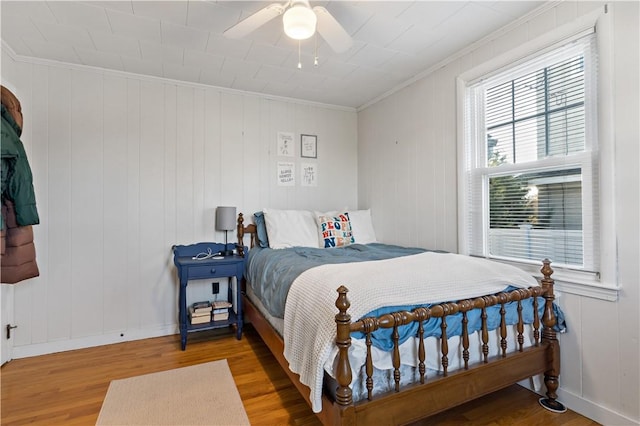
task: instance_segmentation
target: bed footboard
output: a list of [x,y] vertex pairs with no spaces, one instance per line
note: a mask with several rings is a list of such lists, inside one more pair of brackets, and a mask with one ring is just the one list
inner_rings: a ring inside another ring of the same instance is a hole
[[[537,374],[544,373],[544,381],[547,389],[546,398],[540,398],[541,405],[553,411],[562,412],[567,409],[557,400],[558,379],[560,371],[560,351],[555,329],[556,319],[553,308],[554,295],[552,273],[549,260],[545,259],[541,271],[543,275],[541,286],[515,290],[453,303],[443,303],[427,308],[418,308],[410,312],[402,311],[352,322],[348,311],[350,303],[347,297],[348,288],[341,286],[338,290],[336,322],[337,331],[336,338],[338,353],[334,374],[336,379],[335,400],[341,424],[362,424],[374,420],[380,423],[403,423],[434,414]],[[382,328],[393,328],[393,379],[395,383],[395,391],[374,397],[373,366],[371,351],[371,333]],[[400,390],[400,355],[398,339],[398,327],[418,321],[418,361],[419,383]],[[351,389],[352,373],[348,355],[352,332],[362,332],[365,336],[367,352],[365,367],[367,396],[365,401],[354,402]],[[431,318],[441,318],[441,374],[427,381],[426,372],[423,322]],[[464,368],[450,374],[448,370],[447,316],[462,313],[462,333],[460,337],[463,350]],[[482,324],[481,335],[483,359],[475,365],[469,364],[469,336],[466,313],[473,309],[482,309]],[[485,308],[501,304],[499,330],[501,353],[489,358],[487,344],[489,340]],[[517,335],[518,348],[512,353],[507,354],[507,330],[504,305],[516,301],[518,310]],[[534,346],[527,348],[523,347],[523,332],[524,328],[521,301],[533,297],[534,318],[533,323]],[[542,318],[538,316],[538,296],[545,300]]]

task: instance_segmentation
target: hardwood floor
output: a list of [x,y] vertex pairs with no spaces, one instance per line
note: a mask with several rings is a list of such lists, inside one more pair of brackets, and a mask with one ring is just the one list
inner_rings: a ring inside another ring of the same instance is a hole
[[[190,334],[186,351],[180,351],[179,335],[162,337],[15,360],[4,365],[0,370],[1,390],[1,425],[33,424],[38,425],[94,425],[110,381],[148,373],[166,370],[226,358],[229,365],[250,421],[254,425],[319,425],[320,423],[251,326],[249,324],[241,341],[235,340],[235,335],[227,330],[218,330]],[[536,395],[516,385],[432,417],[418,424],[456,425],[461,424],[488,425],[560,425],[583,426],[598,424],[575,413],[556,414],[546,411],[538,405]]]

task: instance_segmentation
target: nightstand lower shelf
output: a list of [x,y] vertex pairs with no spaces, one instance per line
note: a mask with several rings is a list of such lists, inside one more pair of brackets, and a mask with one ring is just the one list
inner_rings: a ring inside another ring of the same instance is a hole
[[229,312],[229,318],[226,320],[211,321],[207,323],[197,324],[187,324],[187,332],[191,332],[207,330],[228,327],[237,324],[237,315],[233,312]]

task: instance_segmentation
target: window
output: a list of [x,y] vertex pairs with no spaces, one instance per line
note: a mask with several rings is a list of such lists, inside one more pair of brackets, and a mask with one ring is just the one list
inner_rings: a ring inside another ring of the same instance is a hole
[[599,267],[598,214],[598,152],[596,140],[596,70],[595,37],[592,31],[552,51],[533,57],[467,84],[465,90],[464,192],[466,196],[464,218],[466,238],[465,251],[472,255],[510,261],[539,264],[541,259],[549,257],[557,267],[597,273]]

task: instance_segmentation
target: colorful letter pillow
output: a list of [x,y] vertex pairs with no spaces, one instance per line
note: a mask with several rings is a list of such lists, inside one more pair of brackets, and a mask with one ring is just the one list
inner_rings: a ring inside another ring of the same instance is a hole
[[351,225],[348,213],[344,213],[336,216],[328,216],[324,215],[318,216],[318,224],[320,232],[321,241],[324,241],[324,248],[337,247],[345,246],[354,243]]

